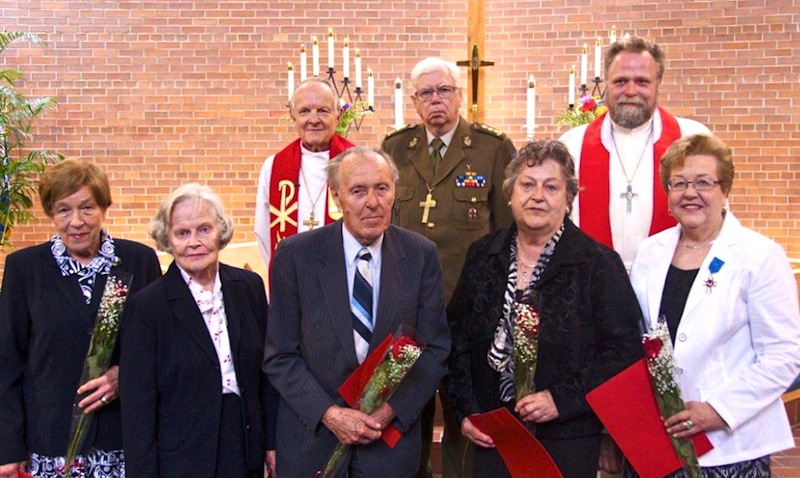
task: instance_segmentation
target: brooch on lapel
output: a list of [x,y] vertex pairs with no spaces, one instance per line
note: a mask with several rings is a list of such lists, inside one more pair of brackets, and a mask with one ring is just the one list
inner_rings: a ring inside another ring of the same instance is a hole
[[467,147],[470,147],[471,145],[471,137],[468,135],[467,135],[463,137],[463,145]]
[[408,149],[416,147],[418,143],[418,139],[419,138],[415,137],[411,139],[408,145]]
[[456,187],[468,187],[481,188],[485,187],[486,180],[484,176],[478,174],[471,170],[471,166],[467,164],[465,174],[456,176]]
[[710,273],[709,277],[705,280],[704,284],[706,288],[706,293],[709,294],[712,292],[713,288],[717,285],[714,279],[714,274],[720,271],[725,262],[716,257],[710,263],[708,268]]

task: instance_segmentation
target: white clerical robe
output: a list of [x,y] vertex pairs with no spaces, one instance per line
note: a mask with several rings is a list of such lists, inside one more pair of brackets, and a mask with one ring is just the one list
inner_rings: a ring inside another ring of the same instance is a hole
[[[611,123],[610,115],[606,114],[601,129],[601,142],[609,154],[609,186],[610,190],[609,217],[614,248],[620,255],[629,272],[637,245],[650,234],[653,205],[653,175],[658,173],[653,166],[653,145],[660,139],[662,132],[662,120],[657,108],[651,120],[636,129],[629,130],[614,124],[614,139],[611,134]],[[576,173],[580,184],[580,160],[584,136],[588,125],[583,125],[569,130],[562,135],[559,140],[566,145],[575,162]],[[707,127],[696,121],[683,118],[676,118],[683,136],[701,133],[711,133]],[[572,221],[580,227],[580,192],[573,202]],[[631,200],[631,211],[627,213],[627,202],[625,195],[628,185],[628,179],[631,179],[632,192],[637,196]],[[620,158],[620,154],[624,159],[624,173]],[[614,145],[614,140],[620,149],[619,154]],[[651,124],[653,129],[650,135]]]

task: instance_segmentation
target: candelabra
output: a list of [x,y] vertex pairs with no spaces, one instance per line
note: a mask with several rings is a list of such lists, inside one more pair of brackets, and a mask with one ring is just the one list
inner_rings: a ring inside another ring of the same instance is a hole
[[[362,93],[367,93],[358,85],[351,91],[350,86],[351,82],[348,76],[344,76],[341,81],[337,81],[335,68],[329,67],[327,70],[327,80],[333,87],[340,101],[345,97],[351,108],[355,108],[358,105],[363,103]],[[373,105],[369,104],[364,110],[365,114],[358,114],[351,124],[359,131],[365,115],[370,114],[375,112]],[[372,75],[371,71],[369,74]]]

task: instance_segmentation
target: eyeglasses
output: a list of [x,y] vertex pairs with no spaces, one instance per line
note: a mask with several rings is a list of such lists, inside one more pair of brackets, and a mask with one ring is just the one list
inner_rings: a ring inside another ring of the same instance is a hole
[[415,93],[415,96],[419,99],[426,102],[431,100],[433,98],[433,94],[437,93],[441,99],[448,99],[452,98],[455,92],[458,88],[453,86],[445,85],[446,86],[441,86],[434,89],[426,89],[420,90]]
[[680,179],[671,180],[668,184],[668,189],[671,191],[683,191],[687,190],[689,185],[693,184],[695,191],[707,191],[713,189],[717,185],[721,183],[721,181],[713,181],[709,179],[705,179],[701,178],[693,181],[689,181]]

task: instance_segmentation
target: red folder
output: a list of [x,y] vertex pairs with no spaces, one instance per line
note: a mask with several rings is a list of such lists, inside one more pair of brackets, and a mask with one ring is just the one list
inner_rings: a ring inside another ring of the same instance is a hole
[[[393,334],[388,334],[380,344],[351,374],[338,390],[341,395],[349,406],[353,407],[357,401],[375,369],[382,361],[385,353],[391,343],[393,338]],[[384,428],[381,437],[390,448],[394,448],[403,434],[391,424]]]
[[20,470],[19,468],[17,477],[20,478],[34,478],[34,477],[21,469]]
[[[665,430],[651,385],[645,359],[642,359],[587,394],[586,400],[619,446],[632,466],[642,478],[661,478],[679,469],[682,465]],[[708,452],[713,448],[705,433],[701,433],[691,436],[698,456]]]
[[554,462],[542,445],[506,408],[500,408],[489,412],[469,417],[470,422],[482,432],[492,437],[497,450],[501,456],[512,478],[525,478],[529,477],[546,478],[563,478]]

